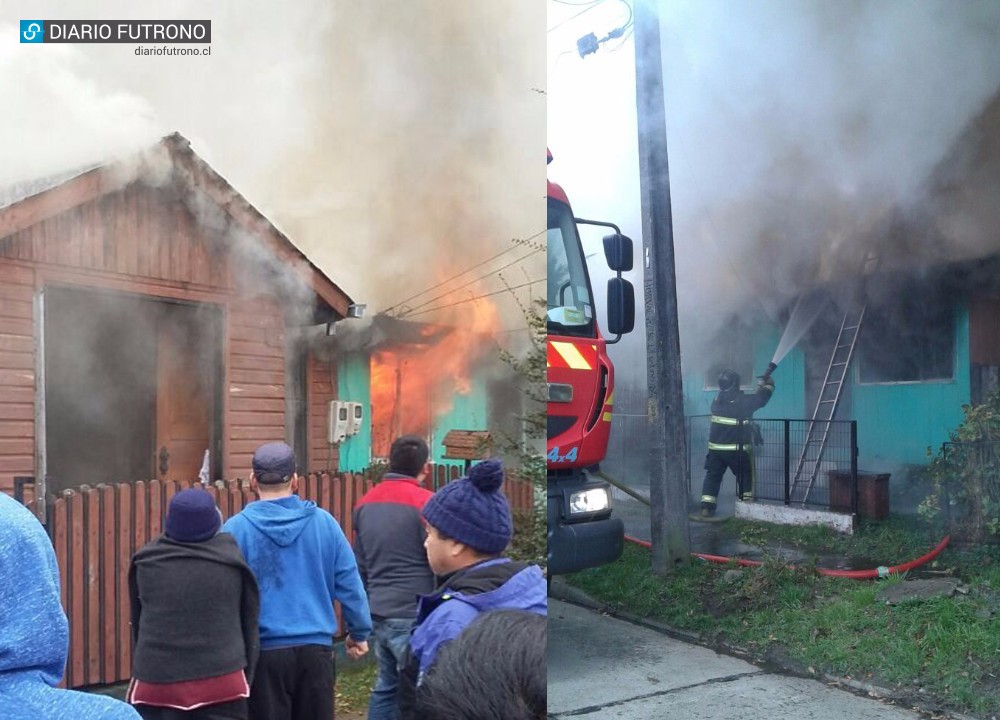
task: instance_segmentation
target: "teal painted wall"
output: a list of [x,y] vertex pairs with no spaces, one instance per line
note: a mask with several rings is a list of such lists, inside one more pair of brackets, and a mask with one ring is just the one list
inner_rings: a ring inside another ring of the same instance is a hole
[[454,394],[452,409],[437,419],[431,432],[430,446],[433,462],[441,464],[452,464],[464,468],[464,462],[444,459],[445,448],[441,443],[448,431],[453,429],[466,430],[488,430],[489,404],[487,393],[487,382],[485,376],[473,374],[469,395]]
[[969,322],[967,306],[963,301],[956,309],[955,371],[953,380],[917,383],[858,384],[856,368],[853,374],[853,415],[858,422],[859,468],[873,471],[888,471],[902,464],[926,464],[928,446],[937,451],[948,438],[948,431],[955,428],[962,420],[961,406],[970,400]]
[[[343,472],[358,472],[370,466],[372,442],[371,431],[370,363],[367,355],[351,354],[346,356],[338,363],[337,382],[337,400],[363,402],[366,415],[358,434],[347,439],[340,445],[339,470]],[[447,460],[442,457],[445,450],[441,442],[450,429],[475,430],[488,430],[489,408],[486,377],[473,375],[472,388],[468,395],[454,394],[452,409],[435,422],[429,442],[433,462],[465,467],[462,461]]]
[[337,399],[345,401],[363,402],[365,416],[358,434],[348,438],[340,445],[339,462],[339,470],[343,472],[357,472],[368,468],[371,455],[370,378],[370,367],[368,355],[350,354],[337,364]]
[[[773,374],[776,390],[769,403],[754,415],[759,418],[806,418],[804,407],[804,359],[802,353],[793,348],[782,360]],[[705,389],[704,368],[689,368],[683,378],[685,415],[709,415],[711,404],[718,391]],[[772,326],[761,326],[754,335],[753,346],[753,368],[756,375],[763,373],[771,359],[780,339],[781,330]],[[741,378],[742,386],[748,391],[756,386],[756,378]]]
[[[956,324],[954,378],[949,381],[909,383],[858,384],[856,367],[849,373],[852,395],[852,416],[858,423],[859,469],[874,472],[892,471],[902,465],[927,463],[927,447],[936,451],[962,419],[962,405],[970,401],[969,318],[967,304],[962,301],[956,304]],[[803,353],[793,348],[774,372],[776,391],[770,403],[755,414],[756,418],[779,418],[802,419],[810,417],[813,409],[805,407],[805,367]],[[705,390],[702,368],[692,368],[684,377],[685,415],[708,415],[715,391]],[[758,374],[766,367],[780,338],[781,330],[768,325],[757,330],[754,341],[754,369]]]

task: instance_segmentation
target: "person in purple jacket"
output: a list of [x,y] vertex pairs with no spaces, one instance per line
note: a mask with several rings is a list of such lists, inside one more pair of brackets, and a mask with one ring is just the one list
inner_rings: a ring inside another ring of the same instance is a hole
[[426,551],[430,567],[438,578],[437,590],[418,599],[416,623],[411,637],[409,659],[401,678],[398,695],[400,716],[404,720],[416,717],[415,690],[434,663],[440,649],[455,638],[482,612],[501,609],[517,609],[543,615],[547,613],[546,582],[539,566],[512,561],[501,555],[512,539],[513,525],[508,502],[501,489],[504,473],[500,459],[490,459],[473,466],[468,475],[444,486],[428,500],[421,513],[427,525]]

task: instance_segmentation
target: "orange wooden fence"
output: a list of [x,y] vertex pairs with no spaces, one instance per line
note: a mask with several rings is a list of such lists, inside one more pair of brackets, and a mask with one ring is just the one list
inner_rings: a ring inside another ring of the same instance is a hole
[[[187,484],[154,481],[80,487],[49,499],[48,529],[54,545],[60,574],[62,602],[70,622],[70,649],[63,685],[74,688],[128,680],[131,669],[131,642],[127,577],[130,560],[134,552],[161,533],[164,514],[172,496]],[[330,512],[339,521],[348,539],[353,538],[352,509],[373,482],[363,474],[310,474],[301,477],[298,494]],[[209,487],[225,519],[238,512],[255,498],[246,483],[237,480],[217,483]],[[535,493],[530,483],[508,479],[503,487],[514,510],[532,510]],[[435,489],[458,476],[457,468],[437,467],[432,485]]]

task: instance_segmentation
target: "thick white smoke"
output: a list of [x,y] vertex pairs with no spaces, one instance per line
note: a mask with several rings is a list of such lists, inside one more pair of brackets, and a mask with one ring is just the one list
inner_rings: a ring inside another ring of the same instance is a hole
[[[0,16],[0,187],[131,153],[176,130],[192,141],[192,148],[277,225],[346,292],[374,312],[511,246],[511,238],[525,238],[543,229],[544,78],[543,74],[544,8],[529,0],[498,4],[421,0],[414,2],[299,2],[291,4],[181,0],[155,7],[116,0],[104,2],[4,0]],[[18,20],[25,19],[211,19],[213,36],[210,57],[136,56],[134,44],[81,45],[19,44]],[[511,286],[538,279],[544,271],[540,254],[504,273]],[[517,304],[500,294],[502,324],[509,329],[524,326]],[[494,277],[449,301],[504,289],[503,282]],[[540,284],[516,292],[523,302]]]

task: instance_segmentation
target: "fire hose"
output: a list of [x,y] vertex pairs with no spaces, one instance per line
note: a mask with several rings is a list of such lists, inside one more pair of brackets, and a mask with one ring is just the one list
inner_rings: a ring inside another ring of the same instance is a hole
[[[902,564],[861,570],[845,570],[822,568],[814,568],[819,575],[847,578],[855,580],[884,578],[894,574],[901,574],[932,561],[946,548],[950,541],[950,535],[946,535],[931,551],[920,557]],[[764,565],[762,561],[691,552],[691,556],[705,561],[723,564],[734,562],[740,566],[753,567]],[[650,501],[630,488],[623,486],[620,482],[598,470],[597,475],[648,506]],[[651,543],[626,535],[625,539],[642,547],[651,548]],[[795,565],[789,565],[788,569],[796,569]]]

